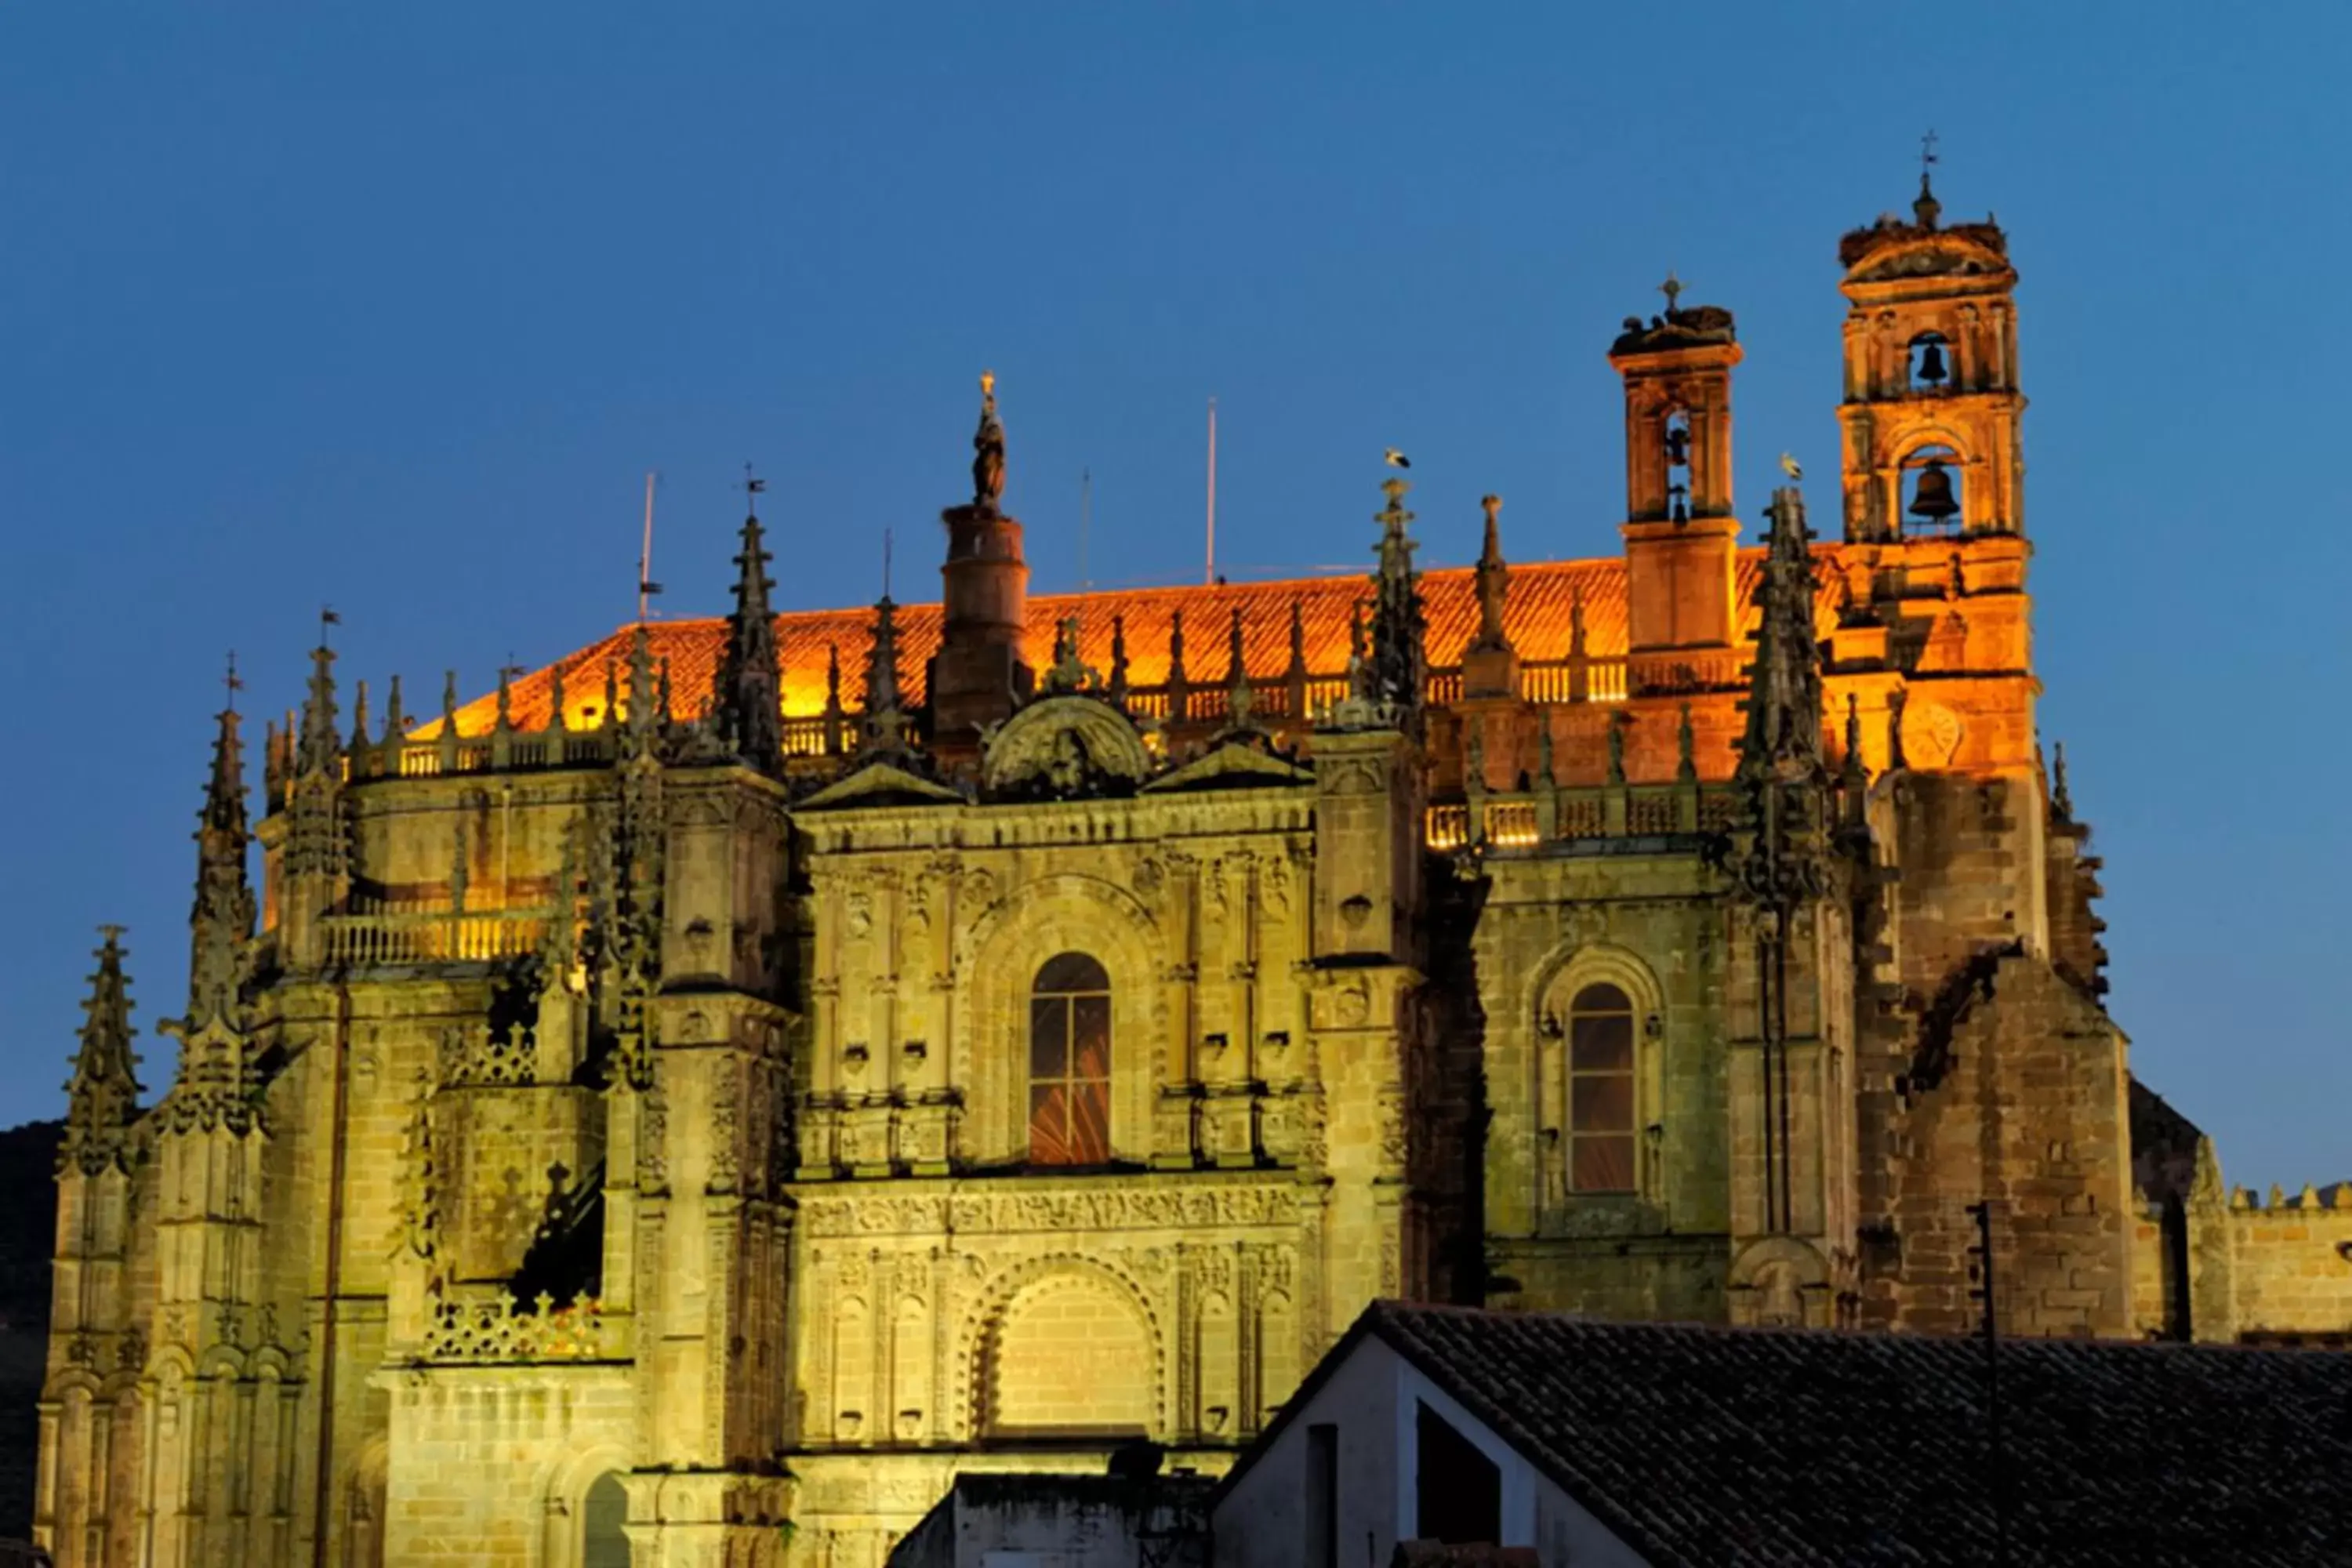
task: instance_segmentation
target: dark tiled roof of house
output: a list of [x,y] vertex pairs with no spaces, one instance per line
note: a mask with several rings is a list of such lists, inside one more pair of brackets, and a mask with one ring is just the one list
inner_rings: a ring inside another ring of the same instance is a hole
[[1655,1563],[1733,1568],[1819,1564],[1978,1564],[1995,1562],[1996,1517],[2006,1520],[2009,1563],[2097,1568],[2231,1563],[2249,1568],[2352,1563],[2352,1355],[2328,1352],[2063,1341],[2007,1341],[2000,1347],[2000,1445],[1998,1490],[1990,1464],[1985,1350],[1978,1340],[1595,1322],[1562,1316],[1375,1304],[1363,1323],[1467,1405]]

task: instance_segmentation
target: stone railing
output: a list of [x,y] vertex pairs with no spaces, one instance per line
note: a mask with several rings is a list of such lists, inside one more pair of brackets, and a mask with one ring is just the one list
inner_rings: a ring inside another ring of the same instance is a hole
[[[620,755],[621,731],[610,723],[593,729],[499,730],[460,737],[444,721],[420,735],[396,734],[349,745],[341,763],[346,784],[608,766]],[[1525,662],[1518,670],[1518,700],[1546,705],[1623,702],[1632,689],[1689,689],[1735,683],[1740,676],[1738,652],[1644,655],[1633,668],[1623,655]],[[1255,720],[1278,730],[1300,731],[1349,695],[1349,677],[1338,672],[1313,674],[1296,669],[1253,680],[1251,699]],[[1231,721],[1231,692],[1222,670],[1207,670],[1184,684],[1129,688],[1122,700],[1135,718],[1165,725],[1218,725]],[[839,756],[856,751],[861,716],[844,710],[783,717],[780,749],[786,759]],[[265,753],[265,787],[270,810],[282,807],[295,767],[291,714],[286,731],[275,733]],[[1445,707],[1462,700],[1463,677],[1457,667],[1431,669],[1424,696],[1432,706]]]
[[435,1300],[424,1345],[424,1359],[431,1362],[474,1364],[623,1360],[628,1354],[626,1317],[606,1315],[593,1298],[559,1306],[547,1295],[526,1306],[502,1292],[493,1296]]
[[1477,843],[1489,851],[1527,850],[1549,843],[1598,838],[1652,837],[1726,831],[1736,823],[1738,798],[1727,787],[1683,784],[1580,787],[1482,796],[1477,802],[1433,805],[1424,813],[1424,842],[1431,850],[1446,853]]
[[473,913],[458,912],[331,915],[321,918],[324,958],[329,964],[365,967],[492,961],[523,955],[537,951],[547,936],[553,911],[543,909]]

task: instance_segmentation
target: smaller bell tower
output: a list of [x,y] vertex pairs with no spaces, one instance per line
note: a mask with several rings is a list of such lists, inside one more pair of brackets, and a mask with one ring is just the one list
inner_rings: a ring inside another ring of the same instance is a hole
[[1924,144],[1920,190],[1908,222],[1893,214],[1843,237],[1839,251],[1850,308],[1844,329],[1844,395],[1841,409],[1845,539],[1851,542],[1885,542],[1920,537],[1979,537],[2022,532],[2021,421],[2025,404],[2016,379],[2015,272],[2007,257],[2005,234],[1991,219],[1945,226],[1932,188],[1933,133]]
[[1736,614],[1733,576],[1738,524],[1731,489],[1731,372],[1742,358],[1731,311],[1715,306],[1681,306],[1682,284],[1670,274],[1663,287],[1666,310],[1647,320],[1627,317],[1608,357],[1623,380],[1626,410],[1628,630],[1635,685],[1643,685],[1644,653],[1729,648]]

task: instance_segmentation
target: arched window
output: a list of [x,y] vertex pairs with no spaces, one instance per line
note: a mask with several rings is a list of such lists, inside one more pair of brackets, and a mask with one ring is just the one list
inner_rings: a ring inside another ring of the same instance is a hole
[[1045,963],[1033,984],[1030,1015],[1030,1146],[1033,1163],[1092,1166],[1108,1162],[1111,1020],[1108,976],[1100,963],[1087,953],[1064,952]]
[[608,1471],[597,1477],[587,1490],[582,1510],[582,1562],[583,1568],[629,1568],[631,1558],[630,1547],[623,1528],[627,1513],[626,1495],[617,1475]]
[[1619,986],[1604,983],[1587,985],[1577,994],[1570,1006],[1569,1064],[1570,1126],[1568,1158],[1570,1189],[1576,1194],[1628,1194],[1636,1190],[1635,1019],[1632,1002]]

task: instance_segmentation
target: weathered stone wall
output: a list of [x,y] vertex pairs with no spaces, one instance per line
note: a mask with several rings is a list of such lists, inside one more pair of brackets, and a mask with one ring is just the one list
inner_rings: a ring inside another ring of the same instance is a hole
[[[1722,1318],[1730,1199],[1722,911],[1714,877],[1692,852],[1661,849],[1643,856],[1490,857],[1486,866],[1492,881],[1473,943],[1484,1035],[1487,1122],[1483,1163],[1490,1300],[1534,1308],[1712,1321]],[[1616,984],[1633,1002],[1636,1018],[1636,1192],[1626,1195],[1579,1195],[1570,1189],[1567,1017],[1576,994],[1595,983]]]
[[1869,1315],[1892,1327],[1963,1332],[1979,1320],[1969,1258],[1979,1237],[1969,1205],[1991,1203],[1998,1310],[2007,1331],[2027,1334],[2123,1334],[2136,1321],[2132,1237],[2137,1215],[2129,1187],[2126,1085],[2121,1034],[2090,1001],[2040,960],[2013,953],[1982,960],[1946,991],[1926,1018],[1894,1134],[1893,1227],[1900,1266],[1868,1287]]
[[2273,1193],[2272,1202],[2256,1207],[2251,1194],[2242,1193],[2227,1215],[2234,1289],[2234,1327],[2239,1337],[2300,1338],[2352,1347],[2352,1184],[2337,1183],[2325,1193],[2310,1188],[2291,1196]]

